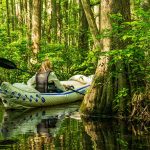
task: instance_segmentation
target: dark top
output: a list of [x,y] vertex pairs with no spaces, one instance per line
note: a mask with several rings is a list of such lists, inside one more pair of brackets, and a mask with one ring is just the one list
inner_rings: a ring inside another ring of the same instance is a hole
[[48,77],[50,73],[50,71],[46,71],[48,72],[41,73],[37,73],[36,76],[36,88],[39,92],[44,93],[48,92]]
[[49,77],[49,76],[51,73],[51,71],[46,71],[48,72],[41,73],[37,73],[36,76],[36,88],[35,86],[36,90],[37,90],[42,93],[50,93],[59,92],[63,92],[63,91],[57,88],[54,82],[55,81],[48,81]]

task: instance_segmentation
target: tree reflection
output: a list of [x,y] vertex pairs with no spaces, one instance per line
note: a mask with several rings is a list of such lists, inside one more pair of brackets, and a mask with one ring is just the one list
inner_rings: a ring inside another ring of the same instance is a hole
[[[97,150],[121,150],[119,149],[124,150],[128,149],[133,150],[141,148],[150,148],[150,136],[148,135],[143,135],[145,134],[139,135],[135,134],[135,132],[139,132],[139,127],[136,131],[137,127],[136,129],[134,126],[134,124],[118,120],[109,119],[91,118],[86,118],[82,117],[83,122],[85,129],[85,130],[89,136],[90,136],[93,143],[94,148],[92,149]],[[134,127],[134,131],[133,130]]]

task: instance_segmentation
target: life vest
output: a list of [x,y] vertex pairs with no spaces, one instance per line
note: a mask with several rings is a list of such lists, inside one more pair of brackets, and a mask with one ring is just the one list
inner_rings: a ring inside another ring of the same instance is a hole
[[51,92],[49,93],[57,92],[57,89],[54,82],[53,81],[49,82],[48,81],[49,73],[50,75],[51,71],[46,71],[48,72],[41,73],[37,73],[36,76],[36,90],[37,90],[42,93],[44,93]]
[[41,73],[37,73],[36,76],[36,90],[37,90],[42,93],[44,93],[48,92],[48,77],[51,71],[46,71],[48,72]]

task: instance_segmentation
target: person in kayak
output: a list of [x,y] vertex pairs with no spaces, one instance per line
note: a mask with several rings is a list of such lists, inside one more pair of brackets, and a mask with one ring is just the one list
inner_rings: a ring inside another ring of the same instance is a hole
[[27,81],[27,85],[34,86],[36,90],[37,90],[42,93],[53,92],[51,93],[56,92],[61,92],[66,91],[65,87],[61,84],[54,72],[52,68],[52,64],[50,60],[49,59],[45,59],[42,63],[39,70],[37,72],[34,76]]

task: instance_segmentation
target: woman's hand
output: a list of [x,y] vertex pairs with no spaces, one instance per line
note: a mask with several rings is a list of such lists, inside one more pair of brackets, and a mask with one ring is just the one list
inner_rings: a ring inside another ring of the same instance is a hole
[[62,85],[64,86],[66,90],[74,89],[74,86],[72,85]]

